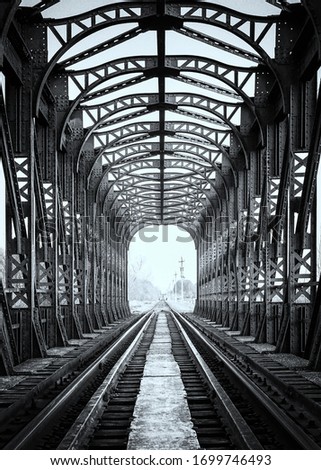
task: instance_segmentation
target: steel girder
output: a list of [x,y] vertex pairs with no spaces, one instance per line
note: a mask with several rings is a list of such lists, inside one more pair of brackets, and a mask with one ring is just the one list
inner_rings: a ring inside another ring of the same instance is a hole
[[[0,290],[1,307],[0,332],[3,344],[2,362],[7,373],[12,373],[17,362],[39,355],[45,356],[48,348],[68,344],[69,339],[92,332],[129,313],[126,288],[127,250],[131,237],[145,224],[177,223],[192,234],[198,249],[198,297],[195,311],[259,341],[274,344],[278,351],[289,351],[309,358],[313,367],[320,368],[321,334],[319,304],[320,290],[316,278],[316,183],[320,151],[320,95],[317,91],[317,71],[320,64],[320,8],[317,0],[304,0],[301,5],[274,1],[276,15],[251,16],[210,2],[162,2],[146,0],[119,3],[66,18],[47,18],[57,1],[40,2],[33,8],[18,8],[18,2],[6,2],[1,15],[1,147],[7,194],[6,280]],[[148,32],[155,34],[155,54],[137,50],[133,56],[104,60],[104,54],[138,39]],[[167,34],[171,33],[213,50],[213,54],[172,53]],[[118,27],[120,32],[108,36],[108,30]],[[107,35],[91,41],[101,31]]]

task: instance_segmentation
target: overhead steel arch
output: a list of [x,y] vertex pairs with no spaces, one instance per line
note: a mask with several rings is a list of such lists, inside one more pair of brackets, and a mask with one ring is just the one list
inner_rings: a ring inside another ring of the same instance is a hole
[[[67,124],[71,117],[73,112],[81,102],[85,102],[93,99],[124,88],[157,76],[158,70],[158,61],[157,57],[143,56],[137,56],[124,59],[118,59],[96,67],[79,71],[69,70],[64,72],[66,76],[71,78],[73,84],[79,89],[79,93],[70,106],[63,120],[61,132],[61,140]],[[248,82],[250,77],[257,71],[257,67],[234,67],[215,60],[204,57],[194,56],[167,56],[166,60],[167,76],[176,79],[181,79],[190,82],[193,80],[189,77],[185,77],[181,75],[181,71],[197,72],[213,78],[217,78],[225,84],[234,89],[235,95],[231,91],[217,87],[212,87],[216,92],[238,99],[242,98],[249,107],[253,107],[253,103],[244,90],[244,88]],[[116,77],[131,74],[139,74],[141,75],[132,79],[126,79],[122,82],[106,88],[93,91],[98,85]],[[204,88],[211,89],[211,83],[206,83],[198,85]],[[233,79],[229,78],[232,74]]]
[[[215,161],[218,159],[218,151],[214,151],[196,142],[167,142],[165,146],[166,154],[176,157],[179,162],[188,169],[198,165],[209,171],[216,171],[221,174],[220,164]],[[153,160],[160,152],[159,144],[149,143],[141,143],[120,148],[119,152],[110,152],[102,155],[109,156],[109,160],[103,166],[104,170],[101,177],[102,179],[105,173],[112,170],[117,167],[118,168],[128,165],[140,164],[142,170],[145,163],[147,168],[157,168],[157,161]],[[87,178],[87,186],[90,186],[90,179],[96,166],[101,166],[97,156],[92,166]],[[226,165],[230,166],[233,170],[233,166],[224,152],[222,152],[226,158]],[[214,158],[210,158],[213,153],[217,156]]]
[[[0,285],[4,322],[1,326],[0,368],[12,372],[17,363],[38,356],[45,357],[48,349],[93,332],[129,314],[126,282],[127,252],[131,236],[147,224],[178,224],[191,232],[197,249],[198,291],[195,313],[262,342],[272,344],[277,352],[288,352],[305,357],[313,368],[321,368],[320,282],[317,278],[318,248],[317,174],[320,157],[321,115],[320,67],[321,63],[321,9],[319,0],[233,2],[223,1],[156,0],[105,2],[109,5],[88,11],[88,2],[54,0],[34,2],[3,0],[0,12],[0,78],[1,148],[6,190],[6,265],[4,290]],[[248,5],[254,5],[258,14],[252,15]],[[65,19],[63,6],[72,12]],[[83,10],[83,14],[72,14],[74,8]]]
[[[93,136],[96,140],[94,144],[95,151],[100,152],[107,148],[130,143],[127,139],[133,136],[139,135],[151,137],[160,131],[160,126],[158,121],[140,121],[133,124],[128,124],[115,129],[94,132]],[[197,142],[205,144],[210,144],[216,146],[221,149],[223,149],[223,143],[229,131],[225,132],[202,125],[196,123],[192,123],[184,121],[167,121],[165,124],[165,130],[168,134],[176,137],[182,134],[194,135],[201,138]],[[189,141],[193,141],[191,137]]]
[[[86,132],[79,147],[77,162],[77,168],[79,168],[81,156],[85,148],[88,139],[98,127],[106,123],[107,119],[121,111],[129,109],[146,107],[147,109],[157,110],[162,107],[162,103],[158,103],[158,94],[143,94],[138,97],[133,95],[129,95],[109,102],[91,107],[82,107],[82,111],[92,120],[93,124]],[[240,104],[232,105],[199,95],[193,94],[188,95],[184,94],[166,94],[164,106],[167,106],[169,110],[179,108],[190,107],[202,110],[213,114],[217,119],[215,122],[223,127],[231,129],[236,137],[239,141],[246,155],[246,147],[242,139],[242,135],[235,125],[231,123],[230,119],[232,119],[240,108]],[[95,114],[90,114],[93,109]]]
[[[119,188],[118,194],[113,196],[111,191],[113,187],[107,188],[105,195],[102,198],[103,211],[106,211],[108,202],[108,209],[112,209],[118,202],[117,197],[120,195],[125,193],[130,195],[135,188],[138,190],[135,194],[135,198],[145,198],[145,194],[149,193],[150,195],[148,200],[158,202],[160,200],[155,198],[160,194],[160,188],[156,188],[151,185],[139,186],[140,183],[145,182],[143,178],[131,176],[124,181],[115,182]],[[184,196],[188,198],[189,194],[185,191],[190,191],[190,199],[192,203],[194,200],[201,201],[205,210],[213,206],[215,191],[212,193],[201,188],[201,184],[196,184],[196,181],[193,181],[190,175],[187,181],[177,185],[172,185],[167,200],[171,199],[173,194],[176,199],[178,190],[180,193],[180,197]],[[201,199],[197,199],[197,192],[204,195],[209,204],[205,205]],[[219,205],[220,205],[220,198],[216,198]],[[154,186],[158,182],[154,181]],[[197,183],[201,183],[198,179]]]
[[[63,143],[65,130],[77,108],[83,114],[83,119],[91,122],[85,133],[76,158],[76,168],[79,173],[81,159],[88,142],[94,132],[106,125],[106,121],[127,109],[131,111],[128,116],[120,118],[121,123],[133,117],[132,109],[141,108],[137,113],[143,115],[149,111],[160,113],[160,127],[153,135],[141,136],[137,139],[142,142],[156,136],[159,140],[160,176],[163,196],[166,189],[164,180],[164,155],[168,149],[166,145],[165,118],[164,109],[173,110],[194,118],[197,116],[188,109],[198,109],[214,115],[214,122],[221,126],[228,126],[239,141],[245,163],[248,159],[246,145],[241,133],[232,122],[243,105],[247,106],[249,113],[260,130],[261,138],[261,145],[264,145],[263,123],[257,115],[252,100],[247,94],[244,87],[250,78],[258,69],[243,67],[230,67],[218,61],[201,58],[165,56],[164,42],[165,30],[179,32],[260,65],[266,63],[266,73],[272,72],[275,81],[279,82],[269,56],[260,45],[275,23],[280,23],[280,16],[270,17],[262,17],[248,16],[233,10],[198,2],[197,7],[188,2],[184,2],[184,7],[179,4],[165,4],[161,6],[159,2],[149,3],[147,8],[134,2],[128,2],[79,15],[75,18],[49,19],[44,22],[45,27],[55,36],[59,44],[48,63],[40,84],[36,107],[38,109],[44,85],[54,68],[64,72],[66,77],[70,77],[78,89],[78,96],[73,101],[61,122],[61,144]],[[147,30],[157,30],[158,56],[153,58],[136,57],[123,60],[115,60],[102,66],[98,65],[90,70],[69,70],[72,65],[84,63],[89,56],[98,56],[101,52],[118,44],[129,40]],[[165,77],[178,79],[190,85],[211,89],[216,92],[232,97],[225,89],[182,75],[182,71],[202,73],[212,78],[217,78],[229,86],[242,98],[242,104],[219,100],[192,93],[165,93]],[[139,25],[130,30],[61,61],[64,54],[74,45],[94,33],[110,25],[137,23]],[[241,48],[210,37],[186,27],[184,22],[209,24],[229,31],[247,43],[258,55]],[[151,77],[157,77],[159,88],[157,95],[123,96],[108,102],[91,105],[90,101],[141,83]],[[110,160],[115,163],[119,158],[125,159],[140,153],[139,148],[134,141],[125,146],[107,154],[108,146],[104,147],[94,156],[87,180],[89,186],[91,176],[94,171],[96,181],[103,172],[97,167],[102,156],[113,155]],[[121,82],[101,89],[100,85],[118,76],[124,77]],[[190,151],[185,145],[184,153],[200,148],[194,144]],[[136,77],[127,79],[128,73],[135,73]],[[228,156],[226,151],[221,153]]]
[[[78,42],[93,33],[112,25],[127,23],[138,22],[139,26],[135,28],[129,33],[124,33],[110,42],[118,43],[139,34],[143,31],[154,27],[153,22],[157,17],[159,22],[161,20],[157,16],[157,2],[129,2],[115,6],[113,5],[104,9],[94,10],[86,14],[78,15],[74,18],[66,18],[58,20],[49,19],[44,22],[47,27],[59,41],[60,47],[49,62],[38,89],[38,95],[36,101],[36,111],[38,110],[43,89],[53,69],[65,52]],[[184,5],[172,4],[167,4],[164,9],[166,23],[163,25],[168,29],[182,30],[184,21],[206,23],[227,30],[246,42],[257,51],[259,56],[269,63],[270,59],[268,55],[260,45],[267,32],[273,24],[280,21],[280,16],[274,16],[265,17],[245,15],[231,9],[199,2],[196,9],[194,3],[184,2]],[[257,30],[260,23],[266,24],[265,28],[259,34]],[[229,47],[229,51],[233,53],[233,47],[224,44],[223,48]],[[244,33],[244,27],[248,28],[248,33]],[[191,32],[191,34],[195,37],[195,32]],[[190,6],[189,11],[185,6]],[[185,34],[189,30],[185,28]],[[251,57],[245,51],[246,56]],[[145,9],[144,3],[148,5]],[[64,29],[63,34],[60,29]],[[109,42],[108,47],[112,47]]]

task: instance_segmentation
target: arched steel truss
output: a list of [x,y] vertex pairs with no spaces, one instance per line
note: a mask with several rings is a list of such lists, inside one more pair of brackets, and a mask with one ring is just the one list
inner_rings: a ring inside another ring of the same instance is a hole
[[[317,85],[320,62],[321,13],[318,0],[304,0],[295,4],[270,0],[274,14],[253,16],[212,2],[143,0],[121,2],[64,18],[50,18],[51,10],[59,1],[40,1],[31,7],[7,0],[1,13],[1,86],[2,152],[7,194],[6,273],[1,290],[3,323],[1,334],[3,348],[1,368],[10,374],[17,362],[39,355],[45,356],[49,347],[68,344],[69,339],[101,328],[115,319],[129,315],[126,279],[128,243],[138,229],[149,224],[178,224],[193,236],[198,252],[198,297],[195,311],[259,341],[274,344],[277,351],[288,351],[309,358],[312,366],[319,369],[321,361],[320,289],[316,278],[317,238],[316,184],[319,158],[321,105]],[[156,40],[153,54],[131,48],[131,44],[151,33]],[[187,38],[184,53],[173,53],[172,37]],[[131,53],[116,56],[120,46],[126,46]],[[201,54],[189,53],[190,44],[197,44]],[[117,58],[105,59],[112,51]]]

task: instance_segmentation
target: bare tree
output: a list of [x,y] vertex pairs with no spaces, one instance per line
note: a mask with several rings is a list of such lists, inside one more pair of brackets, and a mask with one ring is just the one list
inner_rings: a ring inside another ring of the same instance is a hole
[[129,300],[153,300],[158,298],[160,292],[150,281],[151,275],[150,266],[149,268],[148,263],[145,257],[140,255],[130,261],[128,268],[128,292]]

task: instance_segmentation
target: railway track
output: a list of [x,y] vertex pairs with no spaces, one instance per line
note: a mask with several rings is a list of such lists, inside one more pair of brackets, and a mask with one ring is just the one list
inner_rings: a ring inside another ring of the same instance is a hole
[[154,313],[144,316],[134,330],[118,341],[107,355],[100,357],[78,377],[5,445],[4,449],[127,449],[137,400],[146,363],[159,318],[166,318],[172,354],[179,368],[192,423],[200,448],[221,450],[238,449],[320,449],[320,443],[316,435],[303,428],[285,412],[290,405],[285,402],[281,405],[273,398],[274,388],[265,394],[252,379],[246,374],[204,335],[182,315],[173,311],[165,303],[160,303]]
[[[85,407],[88,400],[94,391],[105,378],[108,373],[113,367],[116,361],[132,342],[150,318],[153,310],[134,323],[102,353],[95,357],[89,365],[61,380],[52,387],[34,398],[32,406],[25,409],[25,411],[2,425],[0,429],[0,445],[2,449],[49,449],[56,448],[63,436],[71,426],[81,410]],[[66,416],[68,407],[70,411],[68,418]]]
[[319,428],[314,421],[310,428],[303,429],[299,422],[300,410],[294,411],[294,404],[284,396],[280,399],[281,392],[274,387],[269,386],[266,378],[259,377],[263,390],[256,384],[256,375],[248,364],[246,374],[238,365],[238,358],[234,355],[233,360],[228,357],[226,353],[209,341],[207,337],[198,330],[176,311],[176,317],[185,328],[198,351],[202,356],[221,385],[227,392],[229,396],[265,449],[320,449],[321,441]]
[[[252,432],[248,436],[248,428],[236,410],[227,410],[230,404],[224,390],[216,391],[214,382],[210,383],[211,376],[207,383],[200,375],[175,325],[171,323],[170,328],[172,346],[175,360],[180,368],[194,427],[201,447],[209,449],[233,449],[239,446],[261,448]],[[152,342],[151,332],[147,332],[147,338],[144,338],[143,349],[138,349],[115,390],[114,396],[108,404],[97,427],[90,431],[86,430],[87,438],[85,438],[81,447],[96,450],[111,448],[114,443],[114,437],[106,435],[106,430],[110,429],[108,424],[110,415],[119,422],[123,422],[130,423],[133,415],[133,409],[114,408],[114,402],[125,393],[130,393],[132,386],[133,379],[131,375],[133,371],[138,374],[140,380],[142,375],[142,365],[141,358],[146,356],[146,346]],[[66,438],[59,448],[63,449],[73,449],[75,441],[75,430],[71,429],[69,435],[71,439]],[[127,449],[127,438],[130,431],[129,425],[126,430],[119,431],[121,435],[122,443],[118,441],[121,446],[116,449]],[[233,428],[227,422],[229,417],[238,422],[239,430],[243,435],[239,436]],[[215,399],[210,395],[214,393],[221,394],[216,396],[218,401],[226,400],[221,405],[221,410],[215,403]],[[136,370],[138,359],[139,371]],[[207,367],[203,363],[200,367]],[[124,415],[127,411],[126,418]]]

